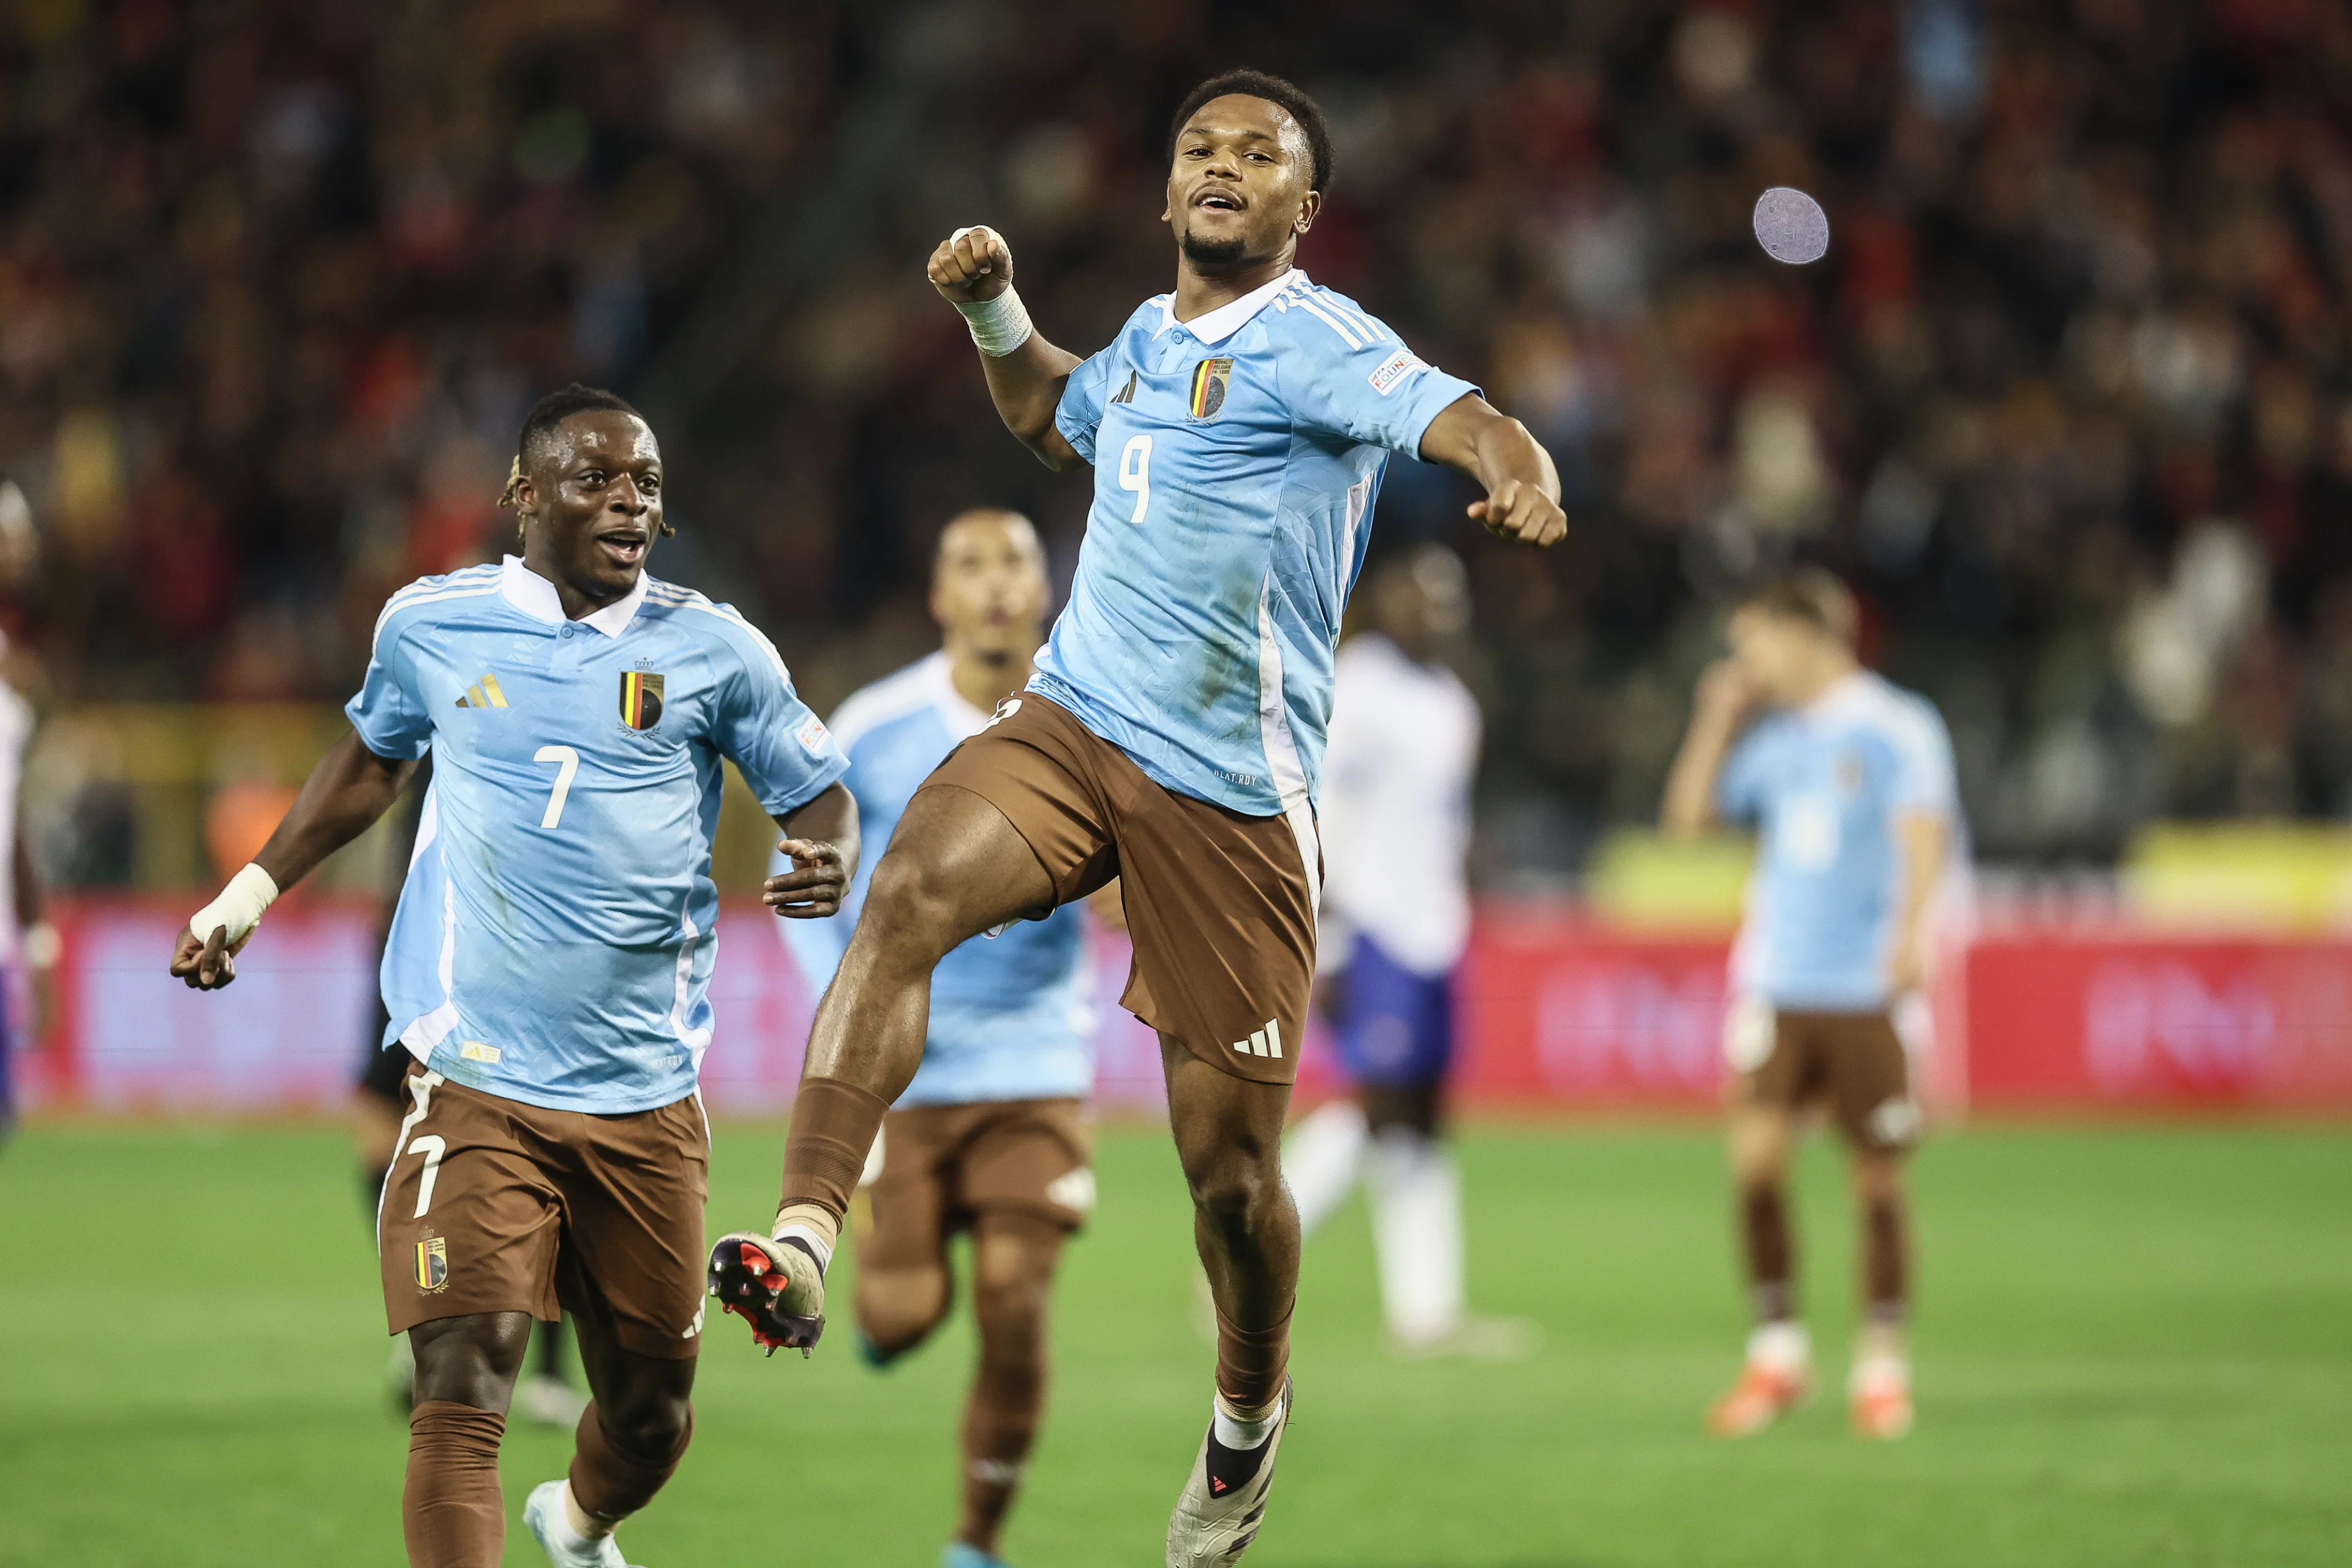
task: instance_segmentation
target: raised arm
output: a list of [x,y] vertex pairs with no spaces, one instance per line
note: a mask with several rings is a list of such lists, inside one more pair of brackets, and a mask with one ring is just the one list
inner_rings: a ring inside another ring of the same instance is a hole
[[235,980],[235,956],[249,940],[266,906],[336,850],[354,840],[390,808],[418,763],[376,754],[353,731],[336,743],[317,764],[294,804],[253,862],[238,872],[219,896],[194,917],[180,937],[169,971],[194,989],[216,989]]
[[992,230],[983,226],[960,229],[933,252],[926,270],[937,291],[967,316],[993,402],[1003,424],[1051,469],[1066,472],[1087,464],[1055,426],[1055,418],[1070,373],[1082,363],[1080,358],[1049,343],[1034,331],[1013,286],[1013,261],[1007,243]]
[[796,810],[772,817],[785,836],[778,849],[793,860],[792,870],[767,879],[761,900],[782,918],[824,919],[837,914],[858,864],[861,847],[858,813],[853,795],[837,781]]
[[1471,504],[1467,513],[1497,536],[1547,547],[1566,532],[1559,477],[1551,458],[1520,422],[1499,412],[1475,393],[1466,394],[1447,406],[1427,426],[1418,453],[1425,460],[1451,467],[1478,480],[1487,490],[1486,499]]
[[1662,827],[1670,836],[1685,837],[1704,833],[1717,825],[1717,784],[1728,752],[1740,732],[1756,698],[1753,689],[1736,664],[1727,658],[1709,668],[1698,683],[1691,723],[1669,773],[1662,815]]

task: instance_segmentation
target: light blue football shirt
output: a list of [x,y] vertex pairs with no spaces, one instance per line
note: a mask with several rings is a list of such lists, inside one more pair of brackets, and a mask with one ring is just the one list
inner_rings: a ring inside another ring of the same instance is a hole
[[1188,323],[1173,320],[1171,295],[1146,301],[1109,345],[1072,372],[1056,415],[1056,427],[1096,469],[1095,495],[1070,595],[1031,688],[1063,705],[1167,788],[1251,816],[1289,815],[1303,828],[1318,788],[1342,611],[1361,563],[1380,482],[1391,452],[1415,453],[1432,419],[1475,387],[1424,364],[1383,324],[1297,270]]
[[[973,937],[945,955],[932,975],[929,1027],[921,1066],[897,1104],[900,1107],[1087,1096],[1092,1091],[1096,1012],[1079,909],[1065,905],[1043,921],[1017,921],[997,938]],[[814,989],[830,984],[885,846],[915,791],[956,745],[983,729],[991,716],[966,701],[953,686],[946,653],[934,654],[853,694],[832,718],[833,734],[852,764],[845,781],[857,801],[866,854],[841,915],[828,921],[779,921],[785,946]]]
[[504,563],[424,579],[394,595],[380,617],[365,683],[345,710],[363,743],[379,755],[414,760],[432,750],[436,770],[383,964],[387,1035],[452,1081],[533,1106],[609,1114],[659,1108],[691,1094],[713,1025],[706,990],[716,960],[718,898],[709,870],[726,757],[772,815],[798,809],[843,775],[848,764],[821,721],[800,701],[774,647],[730,606],[645,576],[632,595],[576,623],[565,619],[554,586],[509,555]]
[[1948,731],[1931,703],[1870,673],[1857,671],[1801,710],[1779,710],[1757,721],[1735,746],[1717,782],[1718,810],[1727,820],[1753,823],[1760,829],[1758,858],[1733,963],[1735,986],[1782,1008],[1810,1011],[1875,1011],[1890,1005],[1886,978],[1899,917],[1904,866],[1896,832],[1899,817],[1916,812],[1956,819],[1957,786]]

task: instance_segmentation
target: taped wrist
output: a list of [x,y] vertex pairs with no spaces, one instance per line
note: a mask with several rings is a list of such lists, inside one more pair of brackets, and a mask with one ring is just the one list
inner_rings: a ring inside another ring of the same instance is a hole
[[1003,357],[1015,351],[1033,335],[1034,327],[1015,289],[1009,287],[993,300],[970,303],[957,302],[955,307],[964,317],[977,348],[988,357]]
[[783,1163],[777,1236],[789,1226],[804,1228],[822,1249],[820,1262],[828,1261],[831,1248],[888,1105],[871,1091],[835,1079],[814,1078],[803,1081],[793,1106]]
[[226,941],[233,945],[251,931],[279,891],[271,876],[257,864],[248,863],[233,877],[217,897],[189,918],[189,930],[201,941],[207,940],[215,928],[226,927]]

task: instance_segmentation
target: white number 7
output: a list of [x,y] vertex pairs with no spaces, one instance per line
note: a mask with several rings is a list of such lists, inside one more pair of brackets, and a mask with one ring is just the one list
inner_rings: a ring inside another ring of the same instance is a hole
[[438,1170],[446,1151],[446,1141],[436,1134],[414,1139],[409,1145],[409,1152],[420,1154],[425,1158],[420,1175],[419,1195],[413,1217],[421,1218],[426,1217],[434,1194]]
[[540,825],[544,829],[553,829],[558,826],[573,780],[579,765],[579,755],[575,749],[563,745],[552,744],[540,747],[533,758],[540,763],[555,762],[561,764],[550,801]]

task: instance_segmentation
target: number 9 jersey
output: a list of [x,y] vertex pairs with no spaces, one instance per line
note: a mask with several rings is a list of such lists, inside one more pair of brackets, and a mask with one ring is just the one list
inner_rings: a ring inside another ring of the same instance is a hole
[[365,683],[345,710],[362,743],[385,758],[435,757],[435,775],[382,967],[387,1048],[395,1041],[452,1081],[530,1105],[606,1115],[650,1110],[691,1095],[713,1026],[707,988],[716,958],[717,891],[709,872],[726,759],[734,763],[771,816],[797,810],[841,777],[848,764],[821,721],[801,702],[773,645],[730,607],[644,574],[631,595],[577,622],[565,618],[554,586],[509,555],[504,562],[421,580],[392,596],[379,619]]

